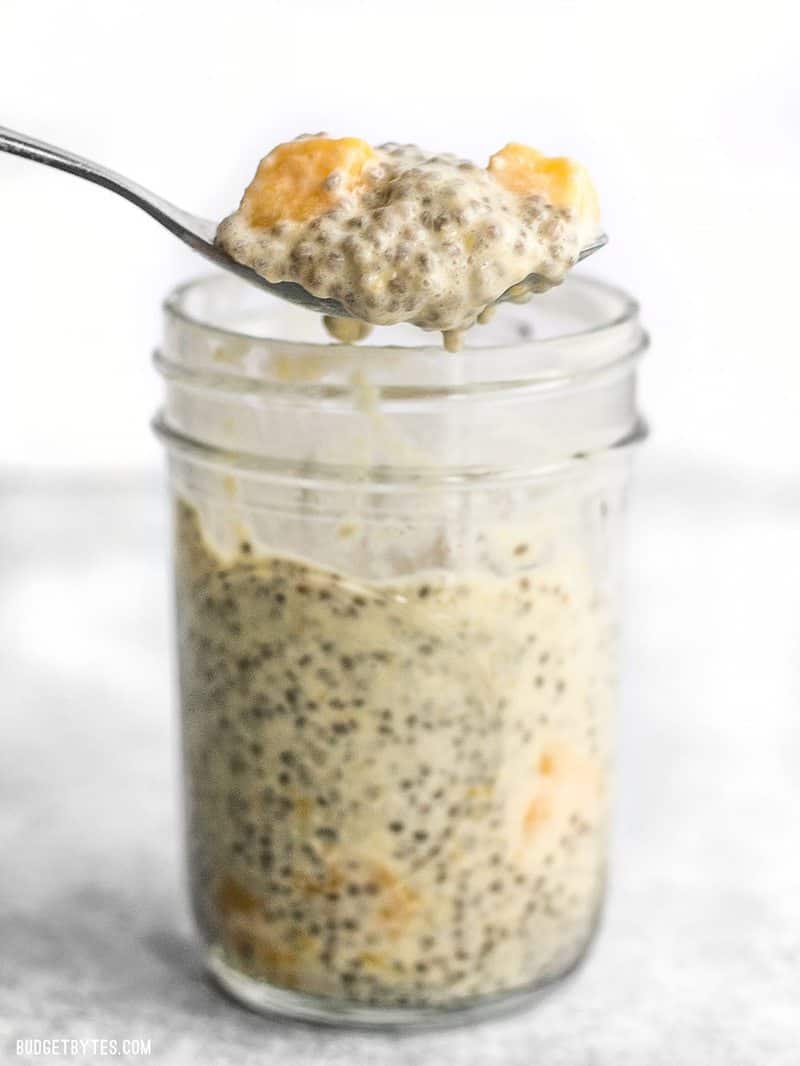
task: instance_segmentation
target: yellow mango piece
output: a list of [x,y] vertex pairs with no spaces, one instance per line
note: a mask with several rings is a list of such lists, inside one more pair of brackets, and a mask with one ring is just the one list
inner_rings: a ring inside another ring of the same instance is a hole
[[581,813],[593,820],[601,806],[604,788],[603,774],[600,766],[596,761],[557,738],[550,738],[544,744],[535,763],[535,771],[532,790],[522,812],[522,840],[526,845],[545,843],[543,836],[548,839],[562,832],[571,815]]
[[358,138],[335,139],[322,137],[312,137],[278,145],[260,163],[254,179],[245,191],[241,206],[250,224],[256,228],[270,227],[279,221],[303,221],[330,211],[344,195],[364,182],[364,167],[376,156],[372,147]]
[[598,220],[600,214],[598,197],[587,171],[582,165],[566,157],[547,157],[537,150],[522,144],[512,142],[490,157],[488,170],[498,182],[510,191],[518,195],[542,195],[548,203],[556,207],[573,209],[580,217]]

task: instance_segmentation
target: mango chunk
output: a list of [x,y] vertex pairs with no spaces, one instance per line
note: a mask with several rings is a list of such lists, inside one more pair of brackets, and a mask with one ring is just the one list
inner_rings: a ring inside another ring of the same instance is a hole
[[522,814],[522,839],[525,844],[541,843],[543,834],[549,838],[562,832],[572,815],[590,819],[596,816],[602,801],[604,785],[602,769],[598,762],[554,736],[545,742],[536,760],[532,789]]
[[365,166],[377,155],[369,144],[357,138],[341,138],[311,137],[277,145],[260,163],[255,176],[246,190],[241,205],[250,224],[256,228],[268,228],[281,221],[303,221],[320,215],[332,209],[342,197],[363,183]]
[[541,195],[549,203],[556,207],[573,209],[579,217],[597,221],[600,214],[598,197],[587,171],[582,165],[566,157],[549,157],[529,146],[512,142],[490,157],[488,170],[500,184],[517,195]]

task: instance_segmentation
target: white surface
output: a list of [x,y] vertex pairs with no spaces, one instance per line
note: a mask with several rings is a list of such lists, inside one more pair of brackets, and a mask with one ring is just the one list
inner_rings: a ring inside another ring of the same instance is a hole
[[[800,376],[795,324],[800,215],[796,208],[800,150],[800,70],[792,0],[643,3],[639,0],[506,1],[496,6],[462,0],[408,0],[396,5],[358,0],[225,0],[172,0],[167,4],[98,0],[5,0],[1,6],[0,121],[113,165],[198,213],[218,218],[235,204],[258,159],[275,141],[320,128],[382,140],[414,140],[484,158],[508,139],[529,141],[554,154],[566,152],[586,161],[596,178],[612,243],[588,268],[638,295],[655,345],[646,372],[645,406],[663,441],[687,454],[729,459],[752,469],[795,470],[800,447],[796,408]],[[0,395],[0,456],[15,465],[156,465],[157,447],[143,428],[160,391],[148,360],[159,334],[158,305],[166,289],[204,266],[132,207],[75,179],[0,155],[0,281],[4,385]]]
[[204,979],[190,933],[182,884],[175,723],[170,704],[170,641],[165,508],[160,485],[117,481],[6,487],[0,494],[0,669],[3,681],[0,754],[0,1057],[5,1062],[45,1061],[14,1057],[17,1037],[151,1038],[153,1064],[336,1066],[785,1066],[800,1062],[800,862],[797,849],[800,673],[798,666],[800,492],[794,483],[661,465],[652,452],[640,464],[630,541],[627,681],[621,727],[617,833],[608,914],[595,953],[579,976],[529,1012],[503,1021],[450,1032],[396,1037],[339,1033],[258,1018],[224,1000]]

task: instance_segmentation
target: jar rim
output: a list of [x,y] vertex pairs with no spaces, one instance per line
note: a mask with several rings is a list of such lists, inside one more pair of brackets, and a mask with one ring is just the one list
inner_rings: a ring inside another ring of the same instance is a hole
[[[590,278],[569,279],[554,292],[522,306],[507,306],[462,352],[452,355],[433,345],[410,347],[317,343],[325,334],[318,316],[299,310],[233,277],[221,274],[179,286],[165,301],[165,334],[154,359],[166,385],[165,403],[155,429],[172,450],[205,465],[225,465],[299,479],[307,476],[362,485],[368,469],[370,479],[379,483],[504,481],[570,465],[572,458],[622,449],[644,436],[636,408],[636,362],[648,344],[635,301],[619,289]],[[260,329],[276,325],[290,341],[246,331],[254,321]],[[387,328],[388,336],[415,337],[414,326]],[[480,347],[499,336],[506,344]]]
[[[504,305],[518,335],[492,340],[490,324],[468,331],[466,347],[455,356],[444,353],[441,343],[403,344],[343,344],[328,338],[306,340],[281,338],[279,330],[257,333],[224,321],[205,306],[199,311],[191,306],[194,300],[228,294],[232,300],[250,297],[265,306],[287,309],[283,302],[232,276],[218,273],[196,277],[175,287],[162,302],[168,328],[205,339],[200,350],[207,354],[210,343],[248,354],[246,359],[227,358],[197,366],[192,358],[177,359],[183,373],[209,372],[233,385],[247,382],[248,388],[291,384],[302,389],[309,381],[285,375],[285,366],[313,360],[331,366],[346,359],[368,362],[372,374],[387,369],[387,379],[379,384],[448,391],[455,385],[453,370],[457,364],[457,390],[515,384],[566,386],[635,361],[647,345],[647,338],[639,322],[639,303],[623,289],[586,274],[572,275],[559,287],[523,306]],[[563,304],[562,317],[575,300],[591,306],[592,322],[541,336],[525,334],[525,319],[556,306]],[[284,377],[264,371],[278,358],[283,361]],[[162,363],[175,365],[168,347],[159,354]],[[179,345],[185,353],[192,345]],[[259,361],[254,354],[269,356]]]

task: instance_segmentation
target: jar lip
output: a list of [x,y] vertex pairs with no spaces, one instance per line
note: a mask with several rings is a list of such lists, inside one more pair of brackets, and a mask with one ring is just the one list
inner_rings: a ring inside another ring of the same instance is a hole
[[[343,345],[332,340],[322,343],[302,341],[290,341],[282,338],[232,329],[209,321],[203,317],[190,314],[182,305],[184,297],[193,290],[222,278],[225,274],[216,273],[196,276],[174,287],[163,300],[162,307],[164,311],[188,325],[197,326],[228,337],[232,340],[245,340],[264,343],[271,342],[306,350],[312,348],[324,351],[330,349],[339,350]],[[640,304],[622,288],[601,280],[593,275],[582,274],[577,276],[572,276],[563,283],[568,286],[584,284],[618,298],[623,303],[623,310],[601,324],[551,337],[520,339],[515,346],[538,347],[580,336],[590,336],[613,328],[638,317]],[[440,359],[442,355],[442,344],[398,345],[371,345],[360,343],[357,350],[367,351],[371,350],[428,354]],[[503,343],[485,345],[478,350],[489,352],[508,347]],[[438,332],[432,331],[432,336],[439,336]]]
[[[641,353],[644,333],[638,320],[639,304],[624,289],[588,275],[570,275],[560,287],[522,307],[509,305],[509,314],[541,313],[550,294],[566,304],[576,298],[591,304],[594,320],[583,328],[570,328],[543,336],[524,336],[519,322],[520,335],[486,343],[490,327],[476,327],[482,342],[478,347],[469,344],[454,357],[444,352],[441,343],[403,344],[343,344],[330,340],[297,340],[282,338],[278,329],[269,333],[247,331],[215,320],[213,313],[192,311],[187,305],[192,295],[216,294],[230,284],[232,300],[251,289],[246,283],[219,273],[200,276],[178,285],[167,295],[162,306],[167,319],[179,330],[198,331],[201,335],[233,348],[261,349],[288,361],[314,360],[332,364],[345,358],[368,361],[371,371],[397,366],[398,359],[416,369],[402,378],[430,385],[444,373],[449,379],[454,361],[458,361],[461,386],[512,382],[566,384],[637,358]],[[233,378],[253,380],[263,377],[233,365],[213,367]],[[253,297],[264,301],[264,308],[280,306],[281,301],[252,289]]]

